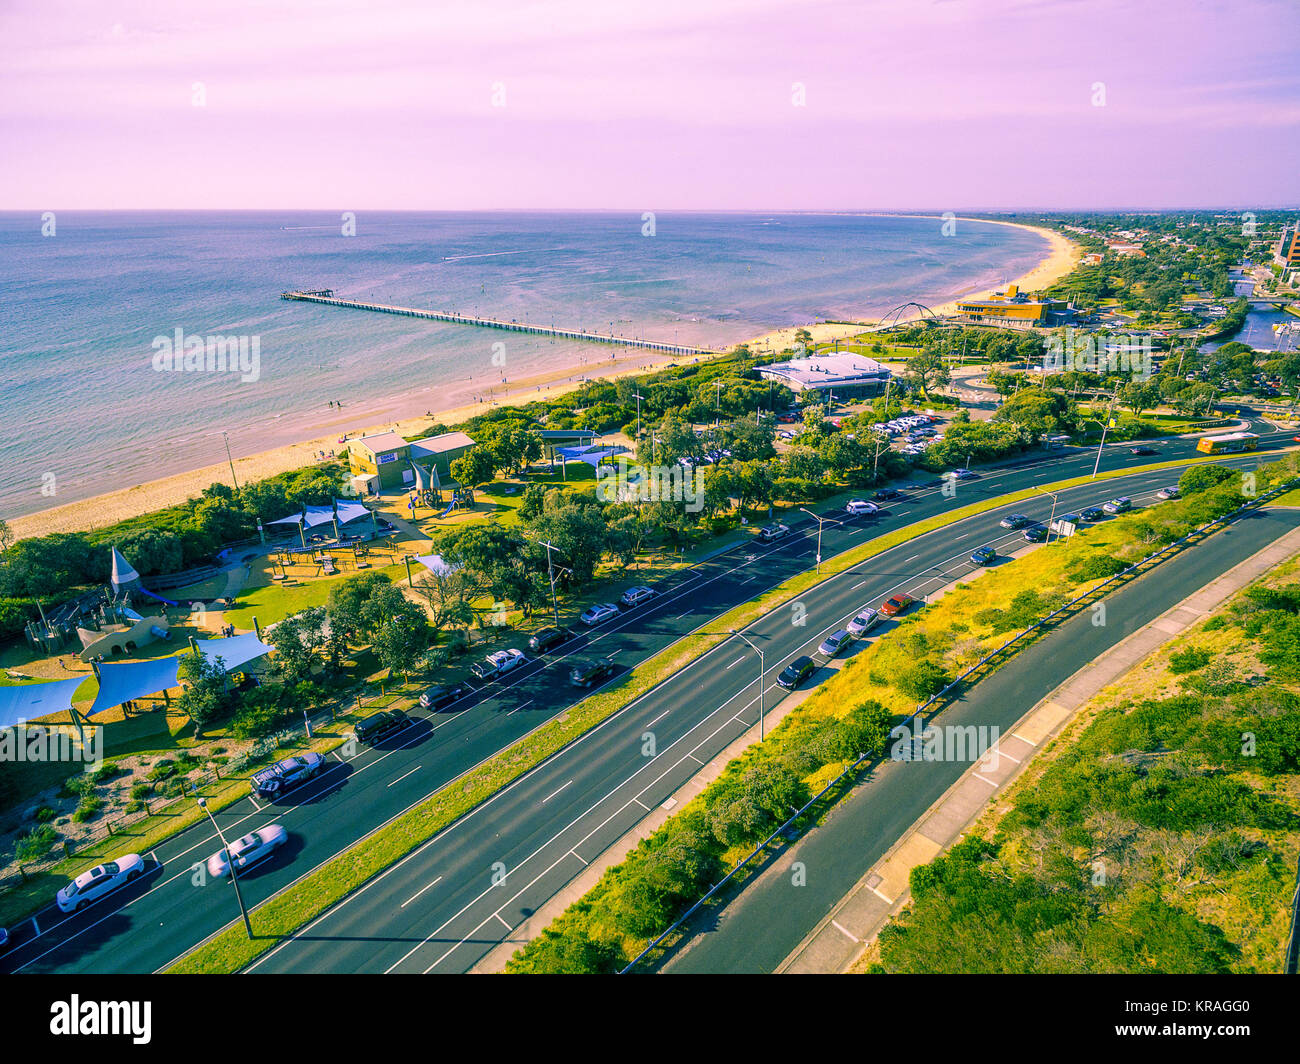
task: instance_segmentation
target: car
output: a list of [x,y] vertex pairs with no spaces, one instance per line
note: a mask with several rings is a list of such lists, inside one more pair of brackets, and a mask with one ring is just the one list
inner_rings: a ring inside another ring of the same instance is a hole
[[894,617],[903,613],[916,601],[911,595],[904,593],[899,593],[886,600],[880,608],[880,613],[887,617]]
[[90,869],[71,880],[55,894],[55,902],[61,912],[73,913],[138,878],[144,871],[144,860],[139,854],[131,853]]
[[1072,512],[1057,516],[1049,525],[1050,531],[1060,534],[1066,534],[1070,529],[1066,526],[1076,527],[1084,522],[1081,514]]
[[1043,542],[1047,536],[1047,531],[1040,525],[1034,525],[1024,530],[1022,534],[1023,538],[1028,542]]
[[970,558],[971,562],[977,565],[988,565],[997,558],[997,552],[991,547],[984,546],[977,549],[971,554]]
[[549,626],[539,630],[530,637],[527,644],[530,651],[537,653],[542,653],[571,639],[573,634],[568,628]]
[[879,511],[879,506],[871,501],[855,499],[849,502],[846,506],[846,512],[856,516],[873,514]]
[[620,611],[611,603],[595,604],[583,611],[579,618],[585,626],[595,626],[613,617],[618,616]]
[[638,586],[627,589],[622,595],[619,601],[622,605],[629,608],[637,606],[655,596],[655,592],[652,588],[645,586]]
[[320,771],[324,764],[323,756],[312,751],[307,751],[302,754],[286,758],[269,767],[254,773],[250,779],[251,790],[260,797],[273,798],[312,778]]
[[400,730],[410,723],[409,718],[402,711],[394,709],[381,711],[371,715],[358,722],[353,730],[356,740],[367,743],[373,743],[394,732]]
[[799,656],[787,665],[778,676],[777,684],[788,689],[794,689],[810,676],[815,668],[815,664],[809,656]]
[[1098,521],[1104,514],[1102,507],[1093,506],[1082,508],[1079,516],[1085,521]]
[[978,474],[971,470],[964,468],[960,468],[952,471],[952,475],[956,480],[963,481],[977,478]]
[[268,857],[288,840],[288,833],[280,824],[272,824],[254,830],[229,845],[229,861],[225,847],[209,857],[206,863],[208,874],[219,879],[230,875],[232,862],[237,873],[242,874],[253,865]]
[[439,685],[429,688],[420,696],[419,703],[422,708],[438,711],[472,693],[472,689],[468,684],[459,682],[445,685]]
[[0,927],[0,952],[3,952],[7,947],[9,940],[9,933],[6,928]]
[[580,659],[573,662],[570,669],[570,681],[573,686],[582,687],[588,687],[612,675],[616,669],[614,663],[607,659],[590,660],[586,659]]
[[757,535],[758,542],[768,543],[775,542],[785,537],[791,531],[788,527],[782,524],[772,524],[761,528]]
[[515,648],[511,648],[490,653],[483,661],[475,663],[471,668],[472,674],[478,679],[485,682],[490,682],[511,671],[525,664],[527,659],[523,652]]
[[866,608],[852,619],[847,626],[848,633],[856,638],[869,630],[879,622],[879,613],[876,609]]
[[850,642],[852,638],[846,629],[840,629],[825,638],[818,648],[818,652],[830,658],[834,658]]
[[1150,456],[1157,455],[1159,452],[1155,449],[1145,446],[1137,446],[1130,448],[1130,454],[1141,456]]
[[1157,498],[1164,500],[1170,500],[1180,498],[1180,492],[1176,486],[1168,486],[1158,490],[1156,494]]
[[901,498],[901,493],[895,489],[889,488],[883,488],[876,490],[873,494],[873,498],[877,500],[884,501],[893,500]]
[[1005,529],[1016,530],[1023,528],[1032,523],[1032,519],[1025,515],[1017,513],[1012,513],[1005,516],[999,523],[1000,527]]
[[1105,513],[1113,515],[1128,511],[1132,508],[1132,501],[1127,497],[1118,497],[1103,504],[1102,509]]

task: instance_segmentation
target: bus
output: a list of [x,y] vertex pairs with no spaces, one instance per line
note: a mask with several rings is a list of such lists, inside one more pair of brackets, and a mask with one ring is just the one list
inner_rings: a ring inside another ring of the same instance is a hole
[[1223,435],[1202,437],[1197,443],[1197,451],[1208,454],[1217,454],[1250,451],[1256,450],[1259,438],[1257,434],[1244,432]]

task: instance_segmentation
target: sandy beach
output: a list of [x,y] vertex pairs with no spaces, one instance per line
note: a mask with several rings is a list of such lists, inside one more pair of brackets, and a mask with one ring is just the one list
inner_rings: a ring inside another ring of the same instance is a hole
[[[234,460],[234,473],[240,485],[320,461],[320,455],[342,450],[340,439],[390,429],[409,437],[439,422],[452,425],[497,404],[516,405],[569,392],[584,379],[610,379],[645,372],[675,360],[672,356],[638,352],[613,358],[595,358],[541,375],[509,381],[480,392],[481,401],[462,402],[454,406],[433,406],[429,413],[412,417],[412,404],[424,406],[423,400],[406,396],[384,403],[361,406],[346,413],[332,410],[322,414],[318,425],[326,434]],[[195,498],[212,482],[230,482],[231,470],[223,455],[214,450],[214,464],[9,520],[15,538],[94,529]],[[1029,229],[1050,240],[1050,253],[1028,273],[1011,281],[1027,292],[1044,288],[1071,271],[1081,249],[1058,233],[1025,224],[999,221],[990,223]],[[816,323],[778,328],[746,342],[755,354],[775,354],[793,345],[797,330],[806,328],[817,344],[854,335],[863,323]],[[933,308],[939,314],[955,312],[955,298],[982,298],[990,291],[954,293],[954,300]],[[679,365],[696,360],[677,357]]]

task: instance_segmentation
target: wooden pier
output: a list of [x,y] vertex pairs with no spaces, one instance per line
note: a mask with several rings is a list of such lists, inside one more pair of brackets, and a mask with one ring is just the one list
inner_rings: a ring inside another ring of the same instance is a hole
[[282,292],[281,299],[300,301],[403,316],[574,340],[637,348],[679,355],[714,355],[722,352],[718,350],[668,342],[544,326],[525,322],[509,321],[476,316],[367,302],[334,297],[330,289]]

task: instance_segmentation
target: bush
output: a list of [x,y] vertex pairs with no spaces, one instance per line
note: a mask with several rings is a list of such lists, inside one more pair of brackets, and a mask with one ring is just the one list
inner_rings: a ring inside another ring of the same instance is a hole
[[42,824],[24,835],[19,837],[16,844],[16,856],[19,861],[33,861],[39,859],[45,855],[58,839],[58,834],[49,824]]
[[918,703],[923,702],[943,689],[948,684],[948,677],[944,669],[938,664],[930,660],[922,660],[916,662],[893,677],[891,682],[894,687]]
[[165,780],[175,775],[177,768],[173,761],[165,758],[155,763],[150,769],[148,773],[148,778],[154,782]]
[[141,782],[133,785],[130,792],[131,798],[136,801],[140,801],[146,798],[152,792],[152,787],[146,783]]
[[1173,653],[1170,657],[1168,669],[1171,673],[1182,674],[1199,670],[1209,663],[1212,656],[1207,649],[1190,647],[1184,650]]
[[76,822],[82,823],[94,818],[103,807],[104,803],[103,799],[88,795],[81,800],[71,818]]
[[1127,568],[1129,563],[1111,555],[1095,552],[1071,562],[1065,571],[1069,579],[1076,583],[1080,583],[1107,578],[1115,575]]

